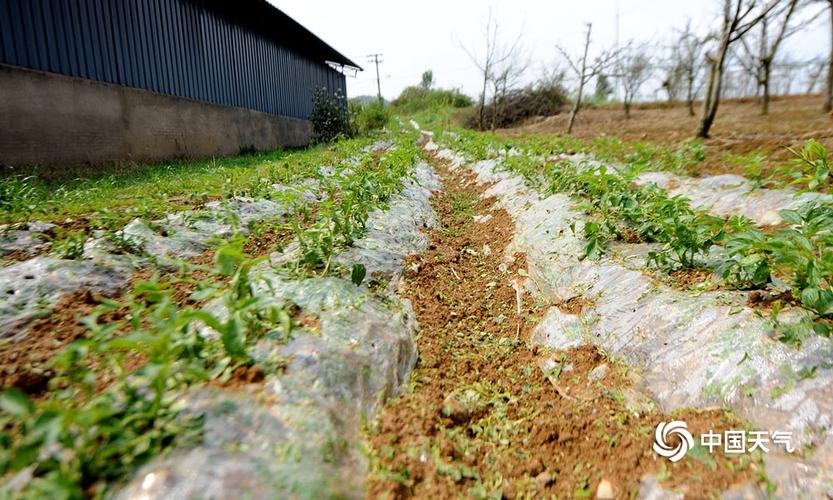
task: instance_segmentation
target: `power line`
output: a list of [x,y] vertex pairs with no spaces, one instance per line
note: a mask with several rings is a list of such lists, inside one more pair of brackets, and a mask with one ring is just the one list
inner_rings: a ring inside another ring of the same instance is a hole
[[376,70],[377,94],[378,98],[380,102],[383,100],[381,92],[380,78],[379,69],[379,65],[382,61],[381,58],[383,54],[379,53],[374,54],[369,54],[367,57],[369,62],[374,62]]

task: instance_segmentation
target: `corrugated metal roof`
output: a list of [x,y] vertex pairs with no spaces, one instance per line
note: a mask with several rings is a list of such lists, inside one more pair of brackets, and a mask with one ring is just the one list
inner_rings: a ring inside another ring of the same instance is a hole
[[[325,61],[332,62],[361,69],[357,64],[339,52],[316,35],[266,0],[249,0],[243,3],[255,4],[252,8],[263,12],[268,20],[275,23],[274,29],[279,31],[286,28],[287,32],[280,33],[284,43],[288,43],[291,39],[284,36],[288,32],[297,37],[298,44],[306,47]],[[219,3],[228,7],[229,2],[221,0],[211,0],[212,3]],[[234,2],[235,9],[242,7],[241,2]]]
[[238,0],[233,2],[226,0],[190,0],[202,7],[214,11],[260,32],[264,35],[272,38],[291,49],[306,56],[321,62],[332,62],[361,69],[357,64],[339,52],[316,35],[266,0]]

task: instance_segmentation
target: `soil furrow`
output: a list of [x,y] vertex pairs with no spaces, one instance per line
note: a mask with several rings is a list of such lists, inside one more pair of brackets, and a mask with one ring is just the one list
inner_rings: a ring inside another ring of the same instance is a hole
[[514,230],[509,213],[494,206],[495,199],[482,199],[483,189],[466,170],[452,170],[435,160],[434,165],[443,178],[444,190],[432,199],[441,227],[430,232],[431,244],[427,253],[410,259],[401,294],[411,300],[420,327],[418,364],[404,393],[391,401],[367,430],[371,462],[368,490],[369,497],[415,497],[492,496],[511,498],[533,495],[612,498],[629,497],[657,477],[663,487],[681,491],[691,498],[700,498],[738,485],[761,480],[763,467],[757,457],[730,458],[718,453],[674,464],[654,455],[651,448],[655,426],[662,421],[684,419],[693,433],[744,428],[733,414],[719,410],[676,412],[673,417],[657,411],[632,388],[634,374],[596,348],[585,346],[565,351],[549,351],[528,345],[529,334],[548,306],[523,291],[526,263],[524,254],[504,255]]

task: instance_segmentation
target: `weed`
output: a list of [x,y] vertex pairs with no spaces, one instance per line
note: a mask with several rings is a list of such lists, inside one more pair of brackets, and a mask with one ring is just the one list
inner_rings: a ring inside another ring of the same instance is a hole
[[[32,477],[20,495],[34,497],[62,497],[107,496],[107,486],[169,447],[196,442],[202,433],[201,418],[183,414],[180,395],[187,388],[213,379],[226,380],[236,368],[257,363],[250,355],[253,344],[266,337],[283,343],[293,336],[292,305],[253,292],[264,284],[258,272],[265,258],[251,258],[244,252],[245,237],[237,235],[216,245],[213,266],[199,268],[208,275],[200,280],[190,276],[165,280],[155,277],[136,283],[120,300],[106,300],[80,321],[88,331],[51,360],[50,392],[44,400],[32,401],[20,391],[10,390],[0,394],[0,474],[8,477],[23,470]],[[217,191],[270,196],[287,207],[297,237],[306,253],[301,257],[318,272],[332,272],[332,254],[361,235],[369,212],[382,207],[402,186],[402,179],[411,175],[419,153],[410,136],[398,146],[380,155],[365,149],[366,139],[336,142],[330,149],[315,148],[306,153],[279,156],[286,161],[263,165],[264,159],[276,157],[254,154],[239,161],[260,165],[251,173],[211,162],[211,167],[222,182],[212,184]],[[100,207],[90,225],[104,228],[109,241],[120,251],[134,253],[141,247],[120,229],[127,220],[151,214],[165,204],[148,203],[146,198],[122,207]],[[275,183],[291,183],[310,176],[327,199],[314,209],[296,193],[272,189]],[[63,258],[81,257],[85,233],[70,233],[52,247]],[[95,189],[121,195],[133,191],[118,184],[128,180],[112,176],[95,182]],[[182,173],[176,166],[151,172],[151,177],[162,179],[160,191],[166,192],[169,175]],[[356,285],[363,282],[367,270],[359,264],[352,269],[351,278]],[[325,159],[337,165],[334,175],[319,168]],[[272,374],[284,360],[273,359],[264,371]],[[223,305],[223,315],[201,305],[207,302]],[[187,302],[178,293],[184,288],[193,290]],[[183,263],[181,269],[192,270],[195,266]],[[21,209],[5,207],[7,215]],[[303,271],[309,270],[304,263],[295,263]],[[195,211],[190,217],[196,221],[201,215]],[[311,224],[297,222],[312,219]]]
[[52,243],[52,249],[56,256],[63,259],[77,260],[83,257],[84,249],[84,245],[87,239],[87,234],[82,231],[78,232],[70,232],[60,239],[54,240]]
[[39,194],[35,181],[32,177],[25,177],[15,176],[6,178],[0,179],[0,211],[10,212],[23,214],[31,211],[36,207]]
[[[464,133],[447,135],[448,140],[472,159],[486,159],[510,148],[523,152],[518,155],[508,156],[501,162],[502,168],[523,176],[528,184],[548,192],[566,193],[575,198],[589,217],[580,227],[587,245],[581,258],[595,258],[603,254],[608,241],[634,234],[642,241],[661,243],[660,249],[648,253],[648,264],[667,271],[681,267],[688,268],[702,265],[701,258],[716,247],[720,250],[710,256],[723,258],[716,269],[729,286],[745,289],[765,287],[776,275],[786,280],[803,307],[815,315],[796,323],[775,325],[783,341],[795,344],[810,334],[830,335],[833,329],[827,319],[833,317],[833,205],[817,202],[808,203],[796,210],[782,210],[779,215],[791,226],[768,233],[757,230],[751,221],[742,217],[719,218],[693,209],[685,198],[668,196],[666,192],[654,186],[633,186],[633,177],[647,165],[657,165],[656,149],[632,147],[630,160],[636,163],[614,170],[585,161],[563,161],[547,164],[547,159],[555,152],[561,152],[568,143],[534,137],[523,140],[502,141],[494,135]],[[801,152],[795,153],[806,168],[795,182],[815,190],[828,182],[829,172],[826,150],[817,142],[808,140]],[[679,167],[687,163],[702,161],[702,144],[691,143],[678,150],[671,160]],[[622,146],[618,139],[595,139],[595,152],[611,156]],[[575,222],[572,227],[574,232],[580,230]]]
[[828,187],[830,182],[830,176],[831,170],[826,148],[819,142],[811,139],[805,142],[800,152],[788,147],[788,149],[796,158],[795,164],[799,168],[799,172],[789,172],[788,175],[792,180],[792,184],[800,187],[801,191],[815,191]]

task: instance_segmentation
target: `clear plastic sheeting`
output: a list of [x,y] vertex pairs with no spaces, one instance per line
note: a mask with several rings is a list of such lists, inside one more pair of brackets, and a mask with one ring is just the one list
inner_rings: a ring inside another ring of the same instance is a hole
[[[667,191],[672,196],[682,196],[690,200],[692,207],[707,211],[713,215],[726,217],[736,215],[745,216],[760,226],[777,225],[783,222],[778,211],[785,209],[796,209],[807,203],[815,201],[824,202],[833,201],[833,196],[817,192],[807,192],[801,193],[791,188],[777,189],[767,189],[758,187],[754,182],[739,175],[728,174],[700,177],[681,176],[670,172],[652,171],[640,173],[634,181],[636,185],[643,186],[652,184]],[[554,155],[551,160],[568,160],[578,165],[585,165],[592,168],[597,168],[604,164],[590,155],[578,153],[571,155]],[[615,169],[625,168],[620,164],[608,165]]]
[[32,221],[26,223],[0,226],[0,257],[4,257],[13,253],[21,253],[24,255],[35,255],[47,249],[49,245],[44,237],[44,233],[48,233],[54,229],[55,225],[50,223],[39,221]]
[[[801,496],[819,498],[829,493],[833,480],[833,369],[829,366],[833,355],[833,342],[822,337],[808,338],[798,350],[770,338],[769,324],[746,306],[745,294],[736,292],[693,293],[678,291],[658,283],[636,269],[622,264],[622,244],[597,261],[580,259],[586,244],[582,237],[583,215],[565,194],[543,198],[525,186],[520,176],[494,171],[498,160],[470,164],[480,182],[492,184],[485,195],[494,195],[515,220],[516,232],[509,253],[526,252],[530,276],[538,289],[556,303],[580,296],[594,304],[577,317],[552,308],[533,333],[532,341],[557,349],[593,342],[641,371],[640,385],[666,411],[684,407],[726,406],[734,409],[758,430],[793,432],[793,443],[798,450],[816,448],[806,456],[769,453],[766,472],[780,487],[778,494],[790,498]],[[463,159],[447,149],[439,153],[460,165]],[[800,377],[799,371],[816,369],[814,377]],[[735,199],[736,207],[746,202]]]
[[439,180],[426,162],[417,165],[415,171],[415,180],[404,180],[404,189],[398,194],[393,196],[386,210],[376,210],[369,215],[366,222],[367,230],[364,236],[336,258],[336,262],[350,270],[354,264],[363,264],[369,277],[396,282],[401,274],[405,257],[423,252],[427,246],[428,238],[421,230],[436,227],[437,222],[429,201],[432,191],[439,189]]
[[[67,260],[50,257],[39,257],[0,268],[0,285],[5,295],[0,307],[0,338],[25,335],[25,328],[34,319],[48,315],[58,300],[65,295],[84,289],[105,294],[114,294],[126,286],[134,267],[148,264],[148,258],[123,253],[111,237],[102,237],[84,243],[84,261]],[[114,235],[128,245],[157,259],[157,264],[199,256],[215,242],[232,236],[236,232],[248,234],[248,223],[285,214],[287,204],[272,200],[237,197],[230,200],[210,202],[200,211],[187,211],[170,214],[163,219],[149,223],[136,218]],[[52,224],[34,222],[25,230],[8,231],[0,240],[0,254],[29,244],[28,251],[40,241],[38,234],[52,229]],[[312,190],[316,183],[309,181],[294,187],[275,185],[272,190],[289,199],[315,200],[319,196]]]
[[[264,338],[253,349],[252,356],[264,363],[288,359],[285,371],[252,392],[231,392],[196,388],[182,397],[188,412],[205,417],[205,436],[199,446],[174,451],[147,464],[115,496],[119,498],[330,498],[363,498],[367,463],[358,447],[362,420],[373,418],[387,397],[397,392],[416,362],[417,353],[413,335],[417,327],[409,302],[392,295],[381,295],[346,279],[332,277],[300,279],[264,264],[253,287],[256,297],[278,303],[295,303],[304,314],[318,319],[318,331],[296,331],[286,344]],[[371,214],[366,235],[336,258],[346,266],[361,261],[369,271],[389,276],[401,275],[405,256],[424,250],[427,240],[419,231],[436,223],[429,201],[431,191],[439,188],[438,180],[426,163],[418,166],[416,180],[406,181],[402,192],[393,197],[387,210]]]
[[25,254],[35,254],[47,247],[45,240],[38,233],[26,230],[11,230],[0,235],[0,258],[16,252],[21,252]]
[[635,182],[639,185],[654,184],[666,190],[671,196],[681,195],[691,200],[692,207],[704,209],[715,215],[722,216],[742,215],[761,225],[776,225],[783,222],[778,212],[783,209],[795,209],[811,201],[833,201],[830,195],[814,192],[799,193],[788,189],[768,189],[756,188],[753,182],[737,175],[726,174],[699,178],[685,177],[666,172],[647,172],[639,175]]
[[176,451],[145,466],[116,498],[199,498],[362,497],[366,463],[357,446],[362,419],[372,417],[385,398],[398,390],[416,361],[416,349],[412,336],[415,326],[409,304],[397,301],[384,303],[348,281],[332,278],[318,278],[300,281],[285,281],[273,276],[265,290],[278,301],[289,300],[297,303],[305,313],[318,315],[321,333],[300,331],[285,345],[267,341],[260,342],[252,355],[262,360],[291,359],[282,375],[267,379],[266,386],[253,393],[196,389],[184,398],[188,413],[205,417],[203,442],[197,447]]
[[[148,223],[136,218],[121,231],[127,241],[141,249],[145,253],[160,259],[179,259],[196,257],[210,247],[215,242],[230,238],[236,233],[247,234],[249,224],[265,219],[282,216],[287,212],[287,204],[266,199],[256,199],[237,197],[230,200],[210,202],[202,210],[181,212],[167,215],[164,219]],[[299,199],[316,200],[318,195],[308,189],[279,186],[273,186],[274,191],[284,196],[294,196]]]
[[4,298],[0,303],[0,338],[17,338],[25,334],[25,328],[31,321],[48,315],[60,298],[67,294],[84,289],[108,295],[114,294],[126,286],[129,280],[131,269],[103,265],[95,262],[66,260],[42,256],[11,265],[0,269],[0,295]]

